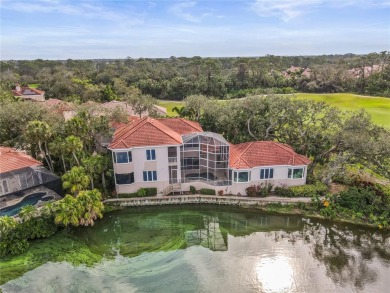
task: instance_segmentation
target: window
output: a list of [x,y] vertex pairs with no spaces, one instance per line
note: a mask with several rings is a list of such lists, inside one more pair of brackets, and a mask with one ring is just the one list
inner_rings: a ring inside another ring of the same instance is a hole
[[199,169],[199,158],[197,157],[185,157],[187,158],[182,158],[181,161],[182,169],[185,170]]
[[260,169],[260,179],[271,179],[273,178],[273,174],[274,170],[273,168],[264,168]]
[[143,171],[143,177],[144,181],[157,181],[157,172],[155,171]]
[[153,149],[149,150],[146,150],[146,154],[147,160],[156,160],[156,157],[155,150]]
[[304,168],[289,168],[288,171],[288,178],[293,179],[300,179],[304,177]]
[[5,194],[9,192],[8,187],[7,180],[3,179],[5,180],[0,181],[0,194]]
[[234,182],[249,182],[250,174],[250,172],[248,171],[239,171],[241,172],[235,171],[234,174]]
[[22,189],[26,189],[28,185],[27,184],[26,174],[20,174],[19,176],[19,180],[21,188]]
[[119,164],[123,163],[127,163],[132,162],[132,155],[131,151],[127,152],[115,152],[114,159],[114,163],[119,163]]
[[134,173],[126,173],[124,174],[115,174],[116,180],[116,184],[120,185],[125,184],[130,184],[134,183]]

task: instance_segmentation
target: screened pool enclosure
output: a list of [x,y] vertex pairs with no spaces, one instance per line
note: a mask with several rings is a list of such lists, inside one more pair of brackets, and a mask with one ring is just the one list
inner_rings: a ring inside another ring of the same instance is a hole
[[182,136],[183,144],[180,148],[181,170],[181,174],[182,182],[201,181],[207,181],[208,184],[222,186],[231,184],[231,180],[229,172],[229,145],[222,135],[210,132],[203,132],[201,133],[195,133],[184,135]]

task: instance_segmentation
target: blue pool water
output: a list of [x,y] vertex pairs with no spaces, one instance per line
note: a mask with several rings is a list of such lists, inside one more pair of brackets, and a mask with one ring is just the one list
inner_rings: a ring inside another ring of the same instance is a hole
[[12,206],[7,207],[0,210],[0,216],[13,216],[19,213],[20,209],[24,206],[29,205],[35,205],[40,201],[46,201],[50,200],[54,198],[53,196],[48,196],[45,198],[42,197],[46,196],[46,192],[40,192],[38,193],[30,194],[20,202]]

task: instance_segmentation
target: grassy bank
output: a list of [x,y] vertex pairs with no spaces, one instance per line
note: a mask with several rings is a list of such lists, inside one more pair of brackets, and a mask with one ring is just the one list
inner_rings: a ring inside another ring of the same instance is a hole
[[[379,97],[363,96],[352,94],[343,93],[329,94],[313,94],[299,93],[294,96],[304,99],[309,99],[315,101],[324,101],[343,110],[354,111],[364,109],[371,115],[374,122],[379,125],[390,128],[390,98]],[[159,101],[158,105],[165,107],[169,116],[176,116],[178,115],[171,110],[175,107],[184,107],[184,101]]]
[[308,99],[315,101],[324,101],[330,105],[338,107],[343,110],[352,111],[356,111],[361,109],[365,109],[371,116],[373,121],[377,124],[385,127],[390,128],[390,98],[378,97],[367,96],[363,96],[352,94],[343,93],[329,94],[313,94],[299,93],[294,95],[299,98]]
[[74,265],[78,265],[82,264],[90,266],[98,262],[102,259],[102,256],[92,253],[88,247],[88,246],[72,237],[63,230],[48,238],[34,240],[30,242],[30,246],[26,252],[20,255],[8,256],[0,259],[0,285],[25,274],[25,273],[38,267],[49,261],[56,262],[66,261]]

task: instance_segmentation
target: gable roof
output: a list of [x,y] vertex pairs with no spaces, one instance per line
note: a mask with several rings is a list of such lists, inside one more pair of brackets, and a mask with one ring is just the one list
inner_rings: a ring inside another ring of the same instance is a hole
[[181,134],[177,132],[160,121],[160,119],[156,119],[148,117],[145,117],[140,120],[119,128],[115,131],[112,143],[109,146],[110,149],[129,148],[139,146],[147,146],[170,145],[177,145],[182,143],[182,139]]
[[181,118],[162,118],[157,120],[162,123],[181,135],[186,134],[198,132],[202,132],[203,130],[199,123],[197,122],[191,121]]
[[18,151],[12,148],[6,147],[1,147],[0,145],[0,174],[3,173],[9,172],[28,167],[37,166],[42,165],[42,162],[38,161],[25,153],[26,152],[20,151]]
[[256,141],[254,142],[249,142],[230,146],[230,152],[229,163],[230,167],[237,169],[247,169],[259,166],[288,165],[294,166],[303,165],[308,165],[311,161],[306,157],[298,154],[289,146],[281,143],[270,141]]
[[12,94],[15,96],[19,96],[38,95],[44,95],[45,92],[34,88],[26,87],[22,87],[21,86],[20,91],[14,90],[12,90]]

